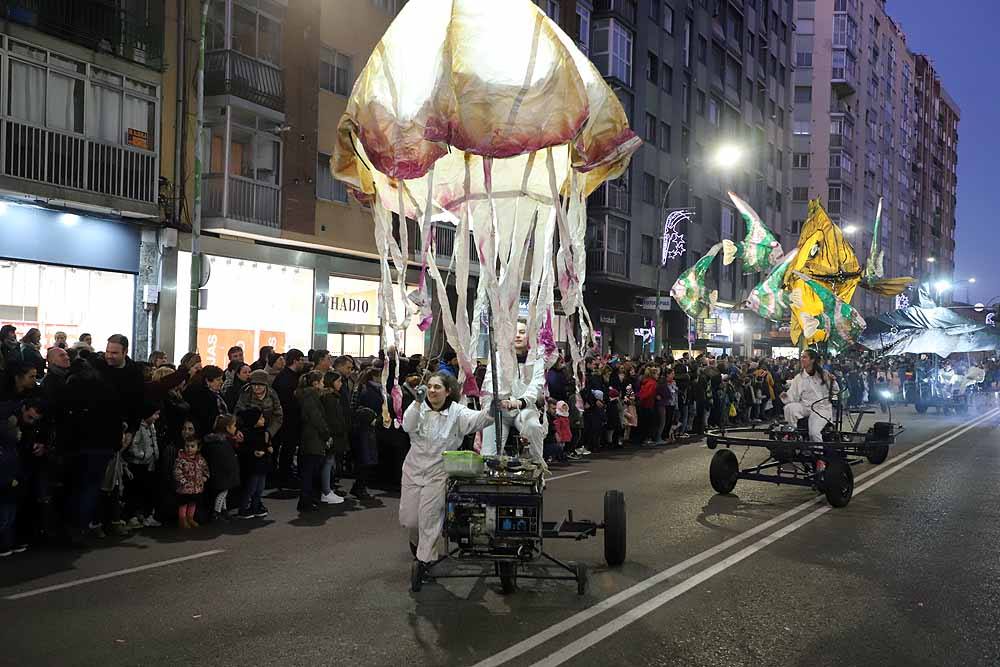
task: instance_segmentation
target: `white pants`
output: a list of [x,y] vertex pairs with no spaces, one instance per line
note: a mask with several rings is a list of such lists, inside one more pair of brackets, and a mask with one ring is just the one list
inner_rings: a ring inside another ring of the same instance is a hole
[[411,543],[417,544],[417,558],[424,563],[432,563],[438,559],[438,540],[442,537],[446,507],[446,488],[447,476],[442,465],[439,470],[426,474],[415,476],[404,465],[402,477],[399,511],[399,520],[401,525],[409,530],[409,538]]
[[[540,412],[533,405],[519,411],[511,411],[501,410],[500,424],[501,428],[500,442],[505,443],[512,425],[517,428],[519,435],[527,440],[532,458],[538,461],[542,461],[544,440],[548,430],[548,425],[543,412],[539,421]],[[481,454],[486,455],[497,455],[495,427],[492,423],[483,430]]]
[[821,409],[819,415],[807,405],[799,402],[786,404],[784,407],[784,414],[786,422],[794,426],[800,418],[809,417],[808,426],[810,440],[817,442],[823,442],[822,431],[826,424],[832,422],[832,414],[829,416],[824,415]]

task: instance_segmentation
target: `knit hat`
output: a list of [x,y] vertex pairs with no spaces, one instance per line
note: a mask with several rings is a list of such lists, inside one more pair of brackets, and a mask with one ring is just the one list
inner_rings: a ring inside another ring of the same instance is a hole
[[555,411],[557,416],[562,417],[569,417],[569,408],[568,404],[564,401],[558,401],[556,405]]
[[603,401],[604,399],[604,394],[602,390],[592,390],[593,395],[596,400],[599,401]]
[[256,384],[265,385],[269,385],[269,375],[266,370],[256,370],[251,373],[249,383],[251,385]]
[[615,388],[610,388],[609,391],[609,398],[612,400],[619,398],[619,391]]

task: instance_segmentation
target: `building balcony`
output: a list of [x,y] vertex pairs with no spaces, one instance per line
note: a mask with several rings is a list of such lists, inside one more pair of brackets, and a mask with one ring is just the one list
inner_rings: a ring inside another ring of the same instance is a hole
[[631,193],[629,189],[618,184],[618,181],[611,181],[603,184],[588,197],[587,202],[588,209],[607,209],[620,212],[626,214],[630,214],[631,210]]
[[593,19],[609,16],[619,18],[634,27],[636,23],[637,13],[637,0],[595,0],[593,7]]
[[853,155],[853,142],[849,136],[838,134],[831,134],[829,145],[830,149],[836,149],[849,154]]
[[37,30],[86,47],[97,52],[108,53],[159,71],[163,68],[164,11],[162,2],[149,2],[144,14],[129,12],[110,0],[0,0],[0,15],[12,22],[29,26]]
[[842,97],[852,95],[857,92],[857,80],[856,73],[847,68],[837,67],[832,68],[831,81],[832,90],[837,95]]
[[40,186],[27,191],[51,199],[61,199],[114,210],[126,210],[148,216],[156,216],[158,212],[158,174],[157,157],[154,152],[99,141],[76,134],[60,132],[5,118],[0,126],[0,178],[18,179],[17,190],[28,190],[22,182],[32,182]]
[[603,249],[591,249],[587,251],[587,268],[588,274],[600,274],[611,277],[628,280],[628,258],[625,254],[621,253],[608,252]]
[[206,53],[205,70],[205,91],[208,96],[231,95],[279,112],[284,112],[284,97],[282,69],[270,63],[250,57],[233,50],[219,50]]
[[[205,220],[204,227],[209,230],[234,231],[248,232],[268,236],[277,236],[280,229],[281,195],[281,187],[235,175],[209,174],[203,177],[203,190],[202,215]],[[219,224],[212,224],[213,219],[219,220]]]

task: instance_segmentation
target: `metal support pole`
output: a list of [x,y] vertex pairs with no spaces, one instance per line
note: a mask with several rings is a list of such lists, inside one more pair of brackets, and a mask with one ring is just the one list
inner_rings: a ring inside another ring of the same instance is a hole
[[199,294],[201,286],[202,270],[200,247],[202,204],[202,171],[204,108],[204,83],[207,18],[212,0],[203,0],[201,9],[198,66],[197,73],[197,108],[194,175],[194,196],[191,238],[191,269],[188,342],[188,351],[196,351],[198,343]]
[[664,261],[662,254],[662,248],[666,215],[666,206],[670,192],[673,186],[678,179],[676,175],[669,183],[667,188],[661,201],[659,225],[660,225],[660,257],[657,261],[656,282],[655,327],[654,328],[654,358],[658,357],[662,354],[661,341],[661,319],[660,312],[661,282],[661,277]]

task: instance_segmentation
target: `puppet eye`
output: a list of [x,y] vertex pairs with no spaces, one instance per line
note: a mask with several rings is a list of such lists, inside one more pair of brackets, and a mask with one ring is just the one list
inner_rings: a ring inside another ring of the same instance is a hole
[[820,248],[820,246],[817,242],[810,251],[809,253],[809,257],[812,258],[816,256],[819,252]]

